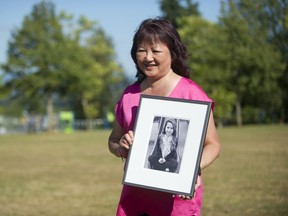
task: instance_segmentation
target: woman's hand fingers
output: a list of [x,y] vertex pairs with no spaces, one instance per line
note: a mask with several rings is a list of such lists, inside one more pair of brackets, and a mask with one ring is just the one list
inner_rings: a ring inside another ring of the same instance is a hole
[[193,197],[182,195],[179,196],[179,197],[184,200],[191,200],[192,198]]
[[197,179],[195,185],[195,191],[201,184],[201,179],[199,175],[198,174]]
[[128,131],[128,133],[124,134],[121,138],[119,142],[119,145],[124,148],[127,149],[129,149],[133,142],[134,137],[133,132],[134,131]]
[[[184,200],[190,200],[195,197],[197,188],[201,185],[201,179],[199,175],[198,174],[197,180],[195,184],[194,190],[194,194],[193,197],[184,195],[178,195],[179,197],[180,198]],[[173,197],[175,196],[174,194]]]
[[[184,200],[190,200],[193,198],[190,196],[182,195],[178,195],[178,197]],[[173,195],[174,198],[176,195]]]

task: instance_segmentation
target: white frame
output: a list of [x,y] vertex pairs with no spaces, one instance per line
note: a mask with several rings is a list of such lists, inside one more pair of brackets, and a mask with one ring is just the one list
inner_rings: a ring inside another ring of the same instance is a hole
[[[126,167],[123,179],[123,184],[144,188],[178,194],[193,196],[194,192],[194,187],[198,175],[198,171],[202,154],[203,146],[205,140],[211,108],[211,102],[198,101],[147,95],[141,95],[134,130],[134,140],[127,159]],[[187,132],[185,135],[185,140],[182,141],[183,149],[181,157],[181,163],[178,172],[168,172],[147,168],[147,154],[152,131],[153,123],[155,116],[166,117],[188,121]]]

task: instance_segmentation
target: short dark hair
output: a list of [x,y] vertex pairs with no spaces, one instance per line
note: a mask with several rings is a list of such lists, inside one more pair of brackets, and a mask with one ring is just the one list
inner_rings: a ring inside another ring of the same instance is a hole
[[186,47],[182,42],[179,34],[176,29],[170,21],[160,17],[158,17],[153,19],[151,18],[145,20],[141,23],[136,32],[133,39],[133,43],[130,54],[136,66],[137,72],[136,76],[137,78],[137,82],[141,83],[145,79],[145,75],[137,65],[136,54],[139,44],[143,43],[148,43],[152,44],[156,42],[160,42],[166,44],[171,54],[172,59],[172,63],[171,67],[175,73],[185,77],[189,78],[189,69],[186,63],[188,56],[188,51]]

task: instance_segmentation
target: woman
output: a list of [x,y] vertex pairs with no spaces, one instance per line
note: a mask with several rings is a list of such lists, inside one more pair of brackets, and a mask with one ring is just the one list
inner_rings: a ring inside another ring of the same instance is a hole
[[158,137],[157,142],[156,140],[156,145],[152,153],[148,159],[150,164],[150,168],[163,171],[174,172],[176,171],[178,164],[178,158],[176,150],[178,143],[177,144],[176,129],[176,123],[171,119],[170,119],[166,121],[162,132]]
[[[158,18],[144,20],[135,33],[131,50],[131,55],[137,69],[137,81],[125,89],[115,108],[116,120],[108,141],[110,152],[119,157],[126,158],[133,141],[133,131],[140,95],[144,94],[187,99],[213,102],[200,87],[193,81],[189,79],[189,71],[186,62],[188,55],[187,49],[182,42],[178,33],[172,24],[168,20]],[[172,194],[124,185],[122,191],[116,215],[119,216],[133,216],[138,215],[163,216],[170,215],[174,216],[185,215],[200,215],[202,203],[202,194],[203,188],[201,176],[198,176],[195,190],[194,197]],[[211,110],[200,166],[203,169],[210,165],[218,156],[220,151],[220,144],[215,126],[213,114]]]

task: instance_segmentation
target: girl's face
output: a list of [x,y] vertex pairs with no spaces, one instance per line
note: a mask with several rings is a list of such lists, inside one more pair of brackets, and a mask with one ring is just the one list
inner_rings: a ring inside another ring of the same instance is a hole
[[161,78],[168,74],[169,71],[170,73],[171,67],[172,59],[169,48],[164,44],[160,42],[156,42],[158,43],[149,44],[145,43],[146,44],[140,44],[136,52],[136,57],[138,66],[148,78],[157,79]]
[[172,135],[173,131],[174,131],[173,124],[170,122],[169,121],[166,125],[165,129],[165,133],[168,135]]

